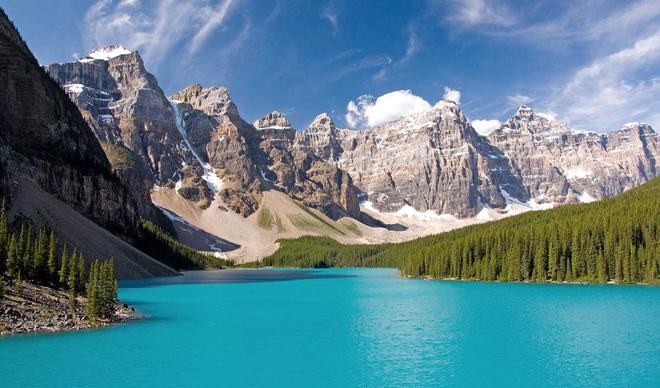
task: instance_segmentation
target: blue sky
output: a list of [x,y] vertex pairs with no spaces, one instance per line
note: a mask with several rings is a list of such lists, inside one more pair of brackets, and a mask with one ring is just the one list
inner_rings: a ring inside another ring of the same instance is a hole
[[521,103],[549,113],[577,128],[601,131],[614,129],[629,121],[644,121],[660,127],[660,0],[618,1],[596,0],[571,1],[439,0],[382,1],[228,0],[89,0],[1,0],[0,4],[13,20],[41,63],[68,62],[98,46],[117,43],[141,53],[149,71],[155,74],[166,94],[171,94],[194,82],[228,87],[243,117],[251,121],[275,109],[286,113],[297,128],[302,129],[320,112],[329,112],[338,125],[361,127],[438,102],[449,87],[453,99],[458,99],[470,120],[506,120]]

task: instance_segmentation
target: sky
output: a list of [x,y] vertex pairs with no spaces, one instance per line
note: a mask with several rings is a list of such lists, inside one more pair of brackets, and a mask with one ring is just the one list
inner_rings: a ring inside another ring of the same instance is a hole
[[576,128],[601,132],[616,129],[629,122],[642,121],[660,128],[660,0],[509,1],[505,0],[403,0],[399,1],[307,0],[0,0],[3,7],[42,64],[73,61],[95,48],[117,43],[140,52],[149,71],[155,75],[167,96],[193,83],[227,87],[243,118],[251,122],[274,110],[285,113],[297,129],[304,129],[320,112],[328,112],[338,126],[358,129],[374,126],[408,113],[422,111],[444,98],[458,102],[477,130],[486,132],[512,115],[523,104],[550,114]]

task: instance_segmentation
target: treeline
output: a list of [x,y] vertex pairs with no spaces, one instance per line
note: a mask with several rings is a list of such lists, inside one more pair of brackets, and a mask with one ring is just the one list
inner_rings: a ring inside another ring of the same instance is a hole
[[156,224],[148,220],[141,219],[141,236],[137,243],[137,247],[144,252],[162,262],[178,270],[183,269],[200,269],[212,267],[216,268],[231,267],[235,264],[231,261],[216,257],[210,254],[202,253],[180,242],[172,235]]
[[296,239],[282,239],[277,241],[280,245],[279,249],[271,255],[264,258],[260,261],[260,266],[315,268],[344,267],[397,267],[398,261],[394,256],[382,254],[386,244],[374,245],[344,245],[328,237],[304,236]]
[[89,320],[108,318],[114,313],[117,296],[117,286],[114,274],[113,259],[101,262],[97,260],[88,268],[82,253],[78,252],[74,246],[70,253],[66,243],[59,241],[54,232],[43,229],[33,232],[32,226],[21,223],[17,232],[10,232],[6,210],[3,202],[0,212],[0,300],[3,296],[5,283],[5,279],[14,287],[16,292],[21,292],[24,280],[53,288],[68,290],[72,314],[76,313],[76,297],[87,296],[87,314]]
[[397,266],[403,276],[510,281],[560,281],[638,283],[658,283],[660,270],[658,227],[660,220],[660,177],[616,197],[589,204],[564,206],[546,211],[530,212],[498,221],[463,228],[402,243],[373,245],[343,245],[327,238],[311,237],[280,241],[280,249],[262,261],[263,265],[312,267],[333,266]]

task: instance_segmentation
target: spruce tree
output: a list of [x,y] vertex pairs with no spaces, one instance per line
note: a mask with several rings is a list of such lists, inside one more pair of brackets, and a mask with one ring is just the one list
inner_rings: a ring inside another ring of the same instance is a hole
[[[64,243],[62,250],[61,258],[60,262],[59,279],[59,285],[64,286],[68,283],[69,275],[69,258],[67,254],[67,247]],[[72,256],[75,257],[76,253],[75,247]]]
[[15,282],[15,292],[19,294],[22,292],[22,288],[23,284],[22,278],[21,271],[19,270],[16,277]]
[[90,268],[89,273],[89,278],[87,282],[87,302],[86,309],[88,317],[92,322],[96,320],[99,316],[100,304],[99,298],[98,277],[98,260],[93,262]]
[[[72,268],[69,272],[69,291],[70,307],[71,313],[74,317],[76,314],[76,295],[77,275],[77,271]],[[75,264],[75,257],[73,262]]]
[[0,209],[0,273],[2,273],[5,269],[7,254],[7,250],[9,242],[8,217],[7,217],[4,198],[2,202],[2,206]]
[[12,279],[16,277],[18,273],[19,269],[19,260],[17,250],[17,244],[16,235],[12,233],[9,239],[9,244],[7,250],[7,254],[6,273],[9,278]]
[[49,236],[48,261],[48,275],[50,281],[54,283],[56,282],[57,268],[57,242],[56,235],[52,229]]

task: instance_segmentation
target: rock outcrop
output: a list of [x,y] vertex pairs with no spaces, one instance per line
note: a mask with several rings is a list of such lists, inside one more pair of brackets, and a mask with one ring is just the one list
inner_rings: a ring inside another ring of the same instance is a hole
[[338,129],[326,114],[319,115],[310,126],[298,136],[297,147],[326,161],[334,161],[352,177],[357,187],[378,211],[395,212],[408,205],[421,212],[430,211],[462,217],[473,217],[485,208],[504,210],[509,203],[526,203],[531,208],[544,204],[552,205],[589,201],[615,195],[655,177],[658,170],[657,135],[649,125],[633,123],[618,131],[604,134],[573,130],[546,114],[537,114],[527,107],[521,107],[514,116],[486,138],[476,133],[457,104],[451,101],[440,101],[428,111],[407,116],[378,127],[360,131]]
[[94,134],[61,87],[44,72],[3,11],[0,17],[0,125],[1,129],[0,160],[2,192],[11,196],[20,177],[26,177],[36,182],[42,188],[105,228],[124,235],[131,235],[138,229],[138,207],[126,188],[113,173],[110,164]]
[[646,124],[632,123],[617,131],[604,134],[575,130],[558,121],[551,115],[534,112],[530,107],[522,106],[511,118],[498,129],[489,135],[490,142],[503,151],[509,160],[509,169],[519,172],[526,190],[536,202],[560,204],[600,199],[619,194],[626,190],[639,185],[656,176],[658,168],[657,134]]
[[[0,10],[0,193],[5,200],[11,220],[20,217],[39,227],[50,228],[70,246],[75,246],[89,260],[114,256],[118,277],[139,277],[175,275],[175,271],[132,247],[128,244],[139,232],[140,207],[135,198],[115,173],[97,138],[66,93],[40,66],[5,14]],[[122,150],[112,150],[123,162],[131,164],[130,160],[123,157]],[[129,173],[139,181],[144,178],[138,170]]]
[[[185,141],[193,151],[198,165],[203,166],[204,175],[225,206],[245,216],[249,215],[257,210],[262,190],[271,188],[283,191],[306,205],[320,210],[333,218],[349,215],[358,216],[357,192],[348,174],[338,168],[334,162],[319,158],[297,145],[296,131],[281,113],[274,112],[251,124],[242,119],[226,88],[215,87],[205,88],[195,83],[170,97],[181,117],[179,128]],[[205,199],[209,205],[212,195]],[[176,189],[180,194],[184,185]],[[221,182],[217,186],[211,182]]]

